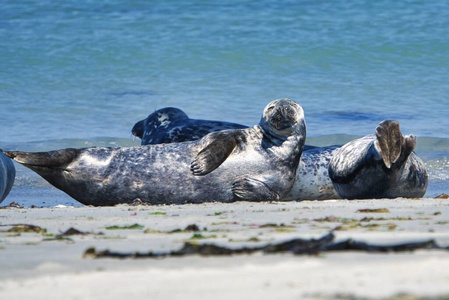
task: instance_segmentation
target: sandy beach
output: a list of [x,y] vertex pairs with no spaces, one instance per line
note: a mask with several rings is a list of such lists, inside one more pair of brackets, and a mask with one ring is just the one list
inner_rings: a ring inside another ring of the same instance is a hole
[[312,254],[296,255],[290,252],[266,253],[259,251],[250,254],[166,256],[162,258],[127,258],[95,257],[92,253],[102,253],[107,250],[119,254],[167,253],[178,250],[186,244],[211,244],[233,249],[261,247],[294,239],[318,239],[333,231],[335,243],[349,239],[374,245],[388,245],[433,240],[441,247],[449,247],[449,199],[398,199],[351,201],[343,200],[257,203],[243,202],[228,204],[213,203],[199,205],[88,207],[20,208],[0,208],[0,299],[149,299],[401,299],[420,299],[425,296],[434,299],[447,299],[449,295],[449,251],[445,249],[423,249],[399,252],[327,251]]

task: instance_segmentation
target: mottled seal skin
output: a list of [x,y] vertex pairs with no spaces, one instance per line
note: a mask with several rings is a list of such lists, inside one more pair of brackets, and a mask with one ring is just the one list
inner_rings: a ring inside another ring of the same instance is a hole
[[[295,200],[306,200],[372,198],[388,198],[407,197],[418,198],[423,197],[427,189],[428,177],[427,172],[422,161],[413,151],[416,144],[416,137],[412,136],[403,137],[397,121],[382,121],[377,127],[375,135],[370,135],[350,142],[342,146],[317,147],[305,145],[294,186],[285,198]],[[137,123],[133,129],[133,133],[140,138],[143,133],[142,145],[161,142],[165,143],[189,141],[197,139],[212,131],[227,129],[228,124],[239,125],[232,123],[223,123],[211,130],[208,124],[216,121],[195,120],[195,126],[190,125],[188,116],[177,108],[166,108],[159,111],[177,112],[168,118],[176,121],[176,130],[168,131],[158,122],[154,121],[155,115],[150,115],[153,121],[149,122],[151,130],[145,129],[140,125],[143,121]],[[137,126],[141,130],[134,130]],[[195,131],[197,127],[202,129]]]
[[3,151],[7,156],[35,171],[50,183],[68,194],[81,203],[97,206],[131,202],[136,199],[153,204],[199,203],[212,201],[231,202],[238,200],[257,201],[282,199],[291,188],[294,182],[306,135],[306,129],[303,110],[300,105],[289,99],[279,99],[268,104],[264,110],[260,123],[251,128],[228,130],[211,133],[199,140],[188,142],[152,145],[127,148],[100,148],[68,149],[47,152],[33,153]]
[[229,129],[242,129],[248,127],[242,125],[233,123],[207,120],[191,119],[180,109],[172,107],[167,107],[157,110],[150,114],[147,118],[136,123],[132,129],[132,134],[141,139],[141,145],[180,142],[196,140],[201,138],[209,133]]
[[11,159],[7,157],[2,153],[0,148],[0,203],[6,198],[10,191],[14,183],[15,177],[15,168]]

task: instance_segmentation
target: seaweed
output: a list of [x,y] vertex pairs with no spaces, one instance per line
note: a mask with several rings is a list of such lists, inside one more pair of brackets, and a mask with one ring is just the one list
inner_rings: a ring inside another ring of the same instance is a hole
[[135,259],[142,258],[157,258],[181,256],[191,255],[210,256],[225,256],[243,254],[251,254],[257,252],[261,252],[265,254],[286,253],[291,253],[297,255],[316,255],[324,252],[339,251],[363,251],[373,253],[380,253],[414,251],[420,249],[434,249],[449,250],[449,247],[441,247],[432,239],[424,241],[384,245],[369,244],[365,242],[361,242],[351,239],[339,242],[334,242],[335,235],[331,232],[317,239],[304,239],[298,238],[283,242],[271,243],[262,246],[234,248],[212,244],[200,244],[189,242],[185,242],[183,246],[178,250],[163,252],[154,252],[150,251],[145,253],[137,252],[117,252],[108,250],[98,251],[93,247],[88,248],[83,255],[84,258],[121,258],[119,259],[131,258]]
[[202,239],[217,238],[217,236],[215,235],[206,236],[201,234],[202,233],[194,233],[190,239],[193,240]]
[[376,209],[361,209],[357,210],[357,212],[362,213],[389,213],[390,211],[386,208],[380,208]]
[[9,204],[3,207],[6,209],[7,208],[22,208],[20,209],[24,208],[23,206],[18,203],[17,203],[13,201],[14,202],[12,202]]
[[[48,232],[47,231],[46,229],[39,226],[26,224],[16,224],[11,226],[13,226],[13,227],[5,231],[0,231],[1,232],[20,233],[39,233],[43,234]],[[6,225],[1,225],[4,226],[8,226]]]
[[445,193],[443,193],[435,197],[437,199],[449,199],[449,195]]
[[[199,226],[195,224],[191,224],[187,226],[182,230],[183,229],[176,229],[169,232],[167,233],[172,233],[189,232],[198,232],[202,230],[198,227]],[[204,230],[206,231],[207,229],[205,228]]]
[[86,235],[89,233],[83,232],[81,231],[72,227],[70,228],[61,234],[60,235],[60,236],[64,236],[79,235]]
[[142,229],[144,228],[144,226],[136,223],[135,224],[126,226],[120,226],[116,225],[104,227],[108,230],[121,230],[125,229],[129,230]]

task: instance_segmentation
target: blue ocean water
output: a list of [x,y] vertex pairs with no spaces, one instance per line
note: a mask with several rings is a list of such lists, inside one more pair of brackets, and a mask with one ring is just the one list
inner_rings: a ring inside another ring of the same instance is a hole
[[[305,109],[308,128],[308,144],[334,144],[371,133],[379,122],[385,119],[398,119],[404,133],[419,136],[417,152],[426,161],[432,178],[428,196],[449,191],[449,17],[449,2],[445,0],[413,1],[366,0],[358,1],[337,0],[333,1],[200,1],[175,0],[169,1],[61,1],[37,0],[21,1],[3,0],[0,4],[0,148],[36,151],[91,145],[137,145],[130,133],[133,124],[159,107],[178,106],[195,118],[226,120],[252,125],[258,122],[263,108],[268,102],[276,98],[289,97],[301,103]],[[44,186],[35,175],[19,168],[18,185],[22,187]]]

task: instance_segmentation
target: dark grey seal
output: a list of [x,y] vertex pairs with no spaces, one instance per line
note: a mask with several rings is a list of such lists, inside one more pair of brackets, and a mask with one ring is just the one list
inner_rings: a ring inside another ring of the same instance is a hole
[[[398,121],[382,121],[377,127],[375,135],[370,135],[350,142],[342,146],[317,147],[305,145],[297,175],[297,179],[291,191],[286,197],[295,200],[304,200],[372,198],[390,198],[405,197],[418,198],[423,197],[427,189],[428,177],[426,169],[422,161],[413,151],[416,144],[416,136],[403,136],[400,130]],[[239,124],[195,119],[193,123],[182,110],[174,108],[166,108],[155,112],[146,119],[137,123],[131,132],[138,137],[143,137],[141,145],[189,141],[200,138],[210,132],[226,129]],[[161,126],[159,111],[177,111],[170,117],[163,117],[162,120],[176,120],[176,130],[167,130],[165,126]],[[218,122],[220,126],[208,126]],[[146,127],[142,127],[142,122],[146,122]]]
[[211,133],[199,140],[189,142],[153,145],[127,148],[102,148],[66,149],[48,152],[32,153],[4,151],[6,155],[38,173],[51,184],[65,192],[81,203],[100,206],[134,202],[135,198],[151,204],[190,203],[199,203],[212,201],[231,202],[238,200],[257,201],[282,199],[290,190],[294,182],[306,135],[306,129],[303,110],[300,105],[289,99],[278,99],[268,104],[264,110],[260,123],[251,128],[228,130]]
[[15,168],[11,159],[5,156],[0,149],[0,203],[6,198],[10,191],[14,183],[15,177]]
[[242,125],[233,123],[207,120],[190,119],[182,110],[172,107],[167,107],[155,111],[146,118],[136,123],[132,129],[132,134],[142,140],[140,144],[144,145],[166,143],[172,143],[196,140],[201,138],[209,133],[229,129],[242,129],[248,127]]
[[388,120],[380,123],[376,128],[375,134],[366,136],[352,141],[342,146],[321,147],[304,151],[301,160],[295,184],[286,198],[300,200],[341,198],[346,199],[393,198],[401,197],[412,198],[420,198],[424,196],[427,189],[428,181],[427,171],[422,161],[413,151],[416,145],[417,138],[412,135],[403,136],[398,122]]

